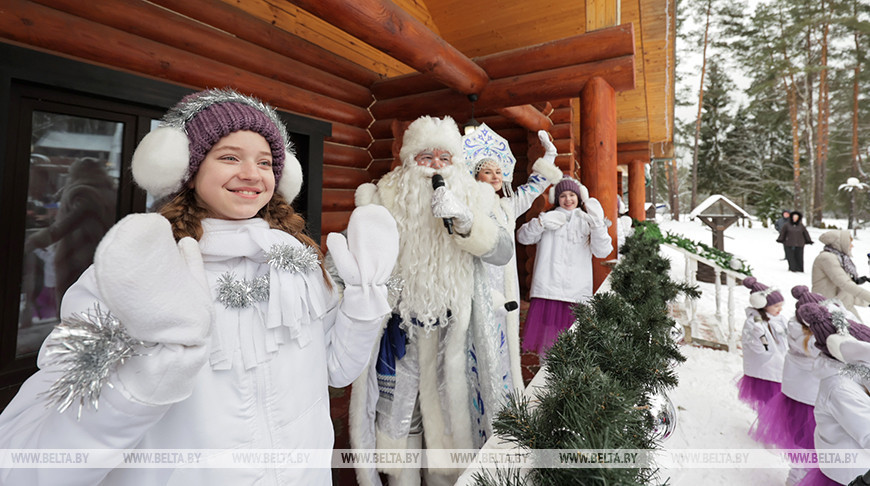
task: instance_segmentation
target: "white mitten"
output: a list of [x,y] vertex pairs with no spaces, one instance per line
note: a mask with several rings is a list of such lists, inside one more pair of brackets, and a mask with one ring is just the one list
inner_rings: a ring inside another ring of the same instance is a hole
[[327,244],[336,269],[346,286],[343,294],[342,309],[349,317],[365,320],[375,319],[388,313],[391,309],[387,300],[388,292],[386,283],[391,274],[397,258],[399,237],[396,222],[384,206],[372,205],[360,206],[352,212],[347,231],[347,238],[338,233],[330,233],[327,238]]
[[608,221],[605,217],[603,209],[599,201],[595,198],[590,198],[585,201],[586,213],[592,217],[588,219],[591,226],[595,227],[600,226],[609,226]]
[[473,214],[466,204],[461,201],[445,186],[441,186],[434,191],[431,202],[433,215],[438,218],[453,218],[453,230],[460,235],[466,235],[470,232],[473,221]]
[[176,244],[169,222],[159,214],[133,214],[122,219],[106,234],[96,251],[94,259],[95,280],[105,305],[120,321],[132,337],[156,345],[146,348],[143,356],[132,359],[119,368],[118,374],[123,387],[131,398],[147,404],[173,403],[187,397],[191,391],[197,374],[206,361],[206,344],[213,315],[213,301],[205,281],[202,259],[197,242],[187,237]]
[[557,155],[557,150],[555,146],[550,139],[548,132],[544,130],[538,130],[538,136],[540,141],[542,145],[545,150],[545,153],[542,159],[551,164],[555,164],[555,159]]
[[567,223],[567,214],[560,211],[550,211],[541,214],[539,217],[541,223],[545,230],[552,231],[560,228]]

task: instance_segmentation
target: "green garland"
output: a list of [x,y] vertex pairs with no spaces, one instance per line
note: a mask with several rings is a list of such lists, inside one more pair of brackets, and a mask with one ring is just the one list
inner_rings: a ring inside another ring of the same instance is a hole
[[656,224],[648,221],[640,222],[635,221],[635,225],[646,229],[650,236],[656,238],[659,242],[671,244],[692,253],[714,262],[719,266],[723,268],[728,269],[750,276],[752,275],[751,268],[746,262],[730,253],[710,246],[703,243],[692,241],[679,234],[668,232],[664,237]]
[[[611,292],[598,293],[589,302],[573,307],[576,323],[572,331],[562,332],[545,357],[545,385],[538,390],[535,408],[523,394],[513,395],[493,423],[494,431],[501,437],[531,451],[551,449],[589,450],[618,449],[652,450],[658,447],[653,418],[648,409],[654,397],[677,384],[675,364],[685,360],[672,336],[676,323],[668,312],[668,304],[680,294],[699,297],[697,287],[672,281],[669,276],[670,262],[659,254],[658,227],[640,226],[620,249],[623,256],[611,273]],[[503,471],[476,473],[474,479],[477,486],[519,486],[524,484],[537,486],[588,485],[648,485],[657,480],[654,470],[641,468],[532,468],[527,477]]]

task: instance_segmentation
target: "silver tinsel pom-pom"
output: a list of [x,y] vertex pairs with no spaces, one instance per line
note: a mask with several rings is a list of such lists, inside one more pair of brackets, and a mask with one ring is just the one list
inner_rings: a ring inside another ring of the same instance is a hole
[[849,326],[846,318],[843,312],[836,310],[831,313],[832,323],[837,330],[837,333],[843,335],[849,335]]
[[87,404],[97,411],[99,396],[104,385],[113,386],[109,381],[109,375],[128,358],[139,355],[135,349],[144,343],[129,336],[122,323],[110,312],[103,312],[98,303],[94,308],[83,314],[75,314],[62,320],[52,333],[52,337],[46,345],[45,354],[49,365],[63,369],[63,374],[43,395],[62,413],[75,402],[79,404],[77,418],[81,417],[82,410]]
[[863,385],[870,385],[870,369],[867,365],[851,363],[852,364],[847,364],[838,372],[841,374]]
[[269,264],[278,269],[294,273],[311,271],[318,267],[320,263],[317,253],[312,247],[308,246],[296,247],[285,244],[275,244],[265,253]]
[[218,293],[218,301],[228,308],[245,308],[251,306],[253,303],[267,301],[269,297],[269,274],[262,275],[250,281],[246,280],[236,280],[235,275],[229,271],[219,276],[217,289]]

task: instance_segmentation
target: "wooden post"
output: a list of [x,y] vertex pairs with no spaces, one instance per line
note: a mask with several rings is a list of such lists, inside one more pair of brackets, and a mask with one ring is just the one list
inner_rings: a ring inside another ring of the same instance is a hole
[[608,229],[612,242],[613,252],[605,259],[593,258],[593,289],[597,290],[611,270],[603,265],[601,261],[617,258],[617,217],[616,184],[617,162],[616,123],[617,119],[615,89],[603,79],[597,76],[590,79],[580,93],[581,180],[589,188],[590,196],[599,200],[603,208],[605,217],[614,223]]
[[643,221],[646,219],[645,204],[646,199],[645,184],[644,161],[640,160],[633,160],[628,165],[629,170],[628,177],[628,182],[629,186],[628,193],[628,215],[633,218],[639,221]]

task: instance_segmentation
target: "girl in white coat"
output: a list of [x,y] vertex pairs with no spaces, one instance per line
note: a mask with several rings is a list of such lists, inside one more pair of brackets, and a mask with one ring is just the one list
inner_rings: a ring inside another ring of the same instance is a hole
[[845,485],[867,472],[870,459],[870,368],[870,328],[849,319],[841,312],[830,312],[825,307],[814,304],[806,304],[798,310],[799,317],[810,326],[821,354],[816,364],[816,371],[824,376],[821,380],[814,410],[815,421],[814,444],[816,451],[820,453],[831,450],[846,450],[857,456],[849,458],[854,467],[844,467],[844,463],[819,462],[818,469],[811,469],[799,484],[803,486]]
[[525,245],[538,244],[530,293],[531,301],[525,324],[522,346],[524,350],[544,354],[552,345],[559,333],[570,327],[574,320],[571,308],[574,304],[588,301],[593,296],[592,257],[606,258],[613,249],[612,241],[607,231],[608,224],[600,204],[595,198],[590,198],[585,187],[572,178],[566,177],[561,180],[550,193],[551,205],[558,196],[559,206],[529,221],[518,230],[517,241]]
[[780,292],[759,282],[753,277],[747,277],[742,284],[751,290],[749,302],[750,306],[745,309],[747,317],[742,332],[742,344],[744,376],[738,381],[738,398],[757,411],[768,401],[781,392],[782,369],[787,348],[786,333],[787,321],[781,313],[784,299]]
[[[313,450],[330,451],[333,443],[328,386],[348,386],[365,367],[383,316],[389,312],[385,283],[396,259],[398,240],[395,222],[385,210],[371,206],[357,208],[350,220],[347,239],[333,233],[327,239],[339,273],[347,285],[339,303],[314,242],[303,233],[305,221],[289,206],[302,184],[301,167],[292,152],[285,129],[273,107],[231,90],[209,90],[188,96],[166,114],[161,125],[142,140],[133,157],[133,175],[138,184],[157,197],[169,196],[159,214],[132,214],[116,224],[99,244],[92,267],[66,292],[61,309],[62,322],[44,342],[38,361],[41,369],[25,383],[0,418],[0,449],[56,449],[157,450],[160,458],[174,457],[172,450],[195,450],[195,463],[176,468],[145,463],[141,469],[131,469],[118,458],[104,460],[88,469],[0,469],[0,483],[7,485],[331,485],[330,461],[305,463],[306,467],[282,467],[273,462],[295,450],[294,463]],[[284,455],[257,454],[258,449]]]

